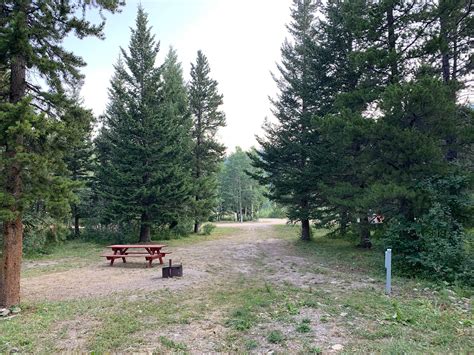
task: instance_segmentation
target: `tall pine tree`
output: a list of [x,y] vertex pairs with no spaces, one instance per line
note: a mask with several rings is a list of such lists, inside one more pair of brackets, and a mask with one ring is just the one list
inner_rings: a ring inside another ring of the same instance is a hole
[[111,82],[110,99],[104,122],[104,127],[98,140],[100,167],[99,171],[100,189],[106,208],[106,216],[109,223],[120,224],[134,222],[140,224],[139,242],[149,242],[151,238],[151,227],[165,225],[175,221],[186,212],[191,190],[189,183],[190,179],[189,155],[190,137],[189,130],[190,126],[186,105],[184,86],[179,65],[172,50],[162,68],[156,68],[155,63],[159,48],[148,26],[147,14],[139,6],[136,21],[136,28],[132,29],[132,33],[128,52],[122,49],[123,60],[118,61],[115,75]]
[[276,78],[279,91],[278,99],[272,100],[274,114],[278,120],[278,125],[266,125],[266,137],[257,139],[262,148],[253,158],[253,165],[261,171],[257,176],[260,182],[269,186],[271,199],[287,207],[290,220],[301,221],[301,239],[310,240],[310,221],[313,212],[319,204],[318,197],[313,193],[314,177],[308,167],[310,157],[309,152],[312,143],[311,130],[313,116],[324,111],[319,90],[324,72],[324,68],[315,68],[313,61],[317,49],[315,45],[315,19],[316,3],[312,0],[294,0],[291,11],[292,19],[288,29],[292,37],[290,41],[286,40],[281,49],[282,59],[282,64],[278,66],[281,77]]
[[[176,179],[174,188],[175,190],[175,198],[169,200],[162,210],[162,224],[168,224],[170,228],[174,228],[180,223],[187,222],[185,221],[192,217],[192,207],[193,185],[191,177],[192,175],[192,121],[188,103],[187,90],[184,82],[182,68],[174,49],[170,48],[162,68],[162,77],[163,83],[162,94],[161,117],[174,127],[171,138],[173,145],[173,156],[168,157],[174,161]],[[174,182],[169,181],[170,185]]]
[[217,91],[218,82],[210,77],[210,68],[207,58],[202,52],[198,50],[196,62],[191,65],[191,80],[188,87],[190,109],[193,121],[192,135],[193,139],[193,158],[192,162],[194,183],[194,232],[198,233],[202,222],[207,220],[216,206],[218,189],[217,182],[217,173],[219,169],[219,164],[223,158],[225,148],[216,138],[216,134],[219,128],[225,126],[225,114],[219,109],[223,102],[223,96]]
[[[23,223],[23,212],[31,201],[41,199],[50,205],[66,207],[69,188],[63,158],[68,139],[75,136],[76,131],[68,129],[67,118],[63,114],[66,107],[71,101],[66,94],[68,86],[74,86],[81,77],[79,68],[85,65],[83,60],[63,48],[62,43],[67,36],[73,33],[80,38],[91,36],[103,37],[102,31],[104,24],[94,25],[87,21],[84,16],[89,6],[95,6],[102,10],[116,11],[123,1],[117,0],[77,1],[33,0],[2,1],[0,19],[0,62],[8,68],[6,71],[8,92],[8,102],[2,101],[0,109],[0,125],[1,164],[0,179],[2,186],[0,193],[3,225],[3,245],[0,263],[0,306],[9,306],[20,303],[20,272],[22,253]],[[40,77],[44,85],[36,85],[34,79],[35,75]]]

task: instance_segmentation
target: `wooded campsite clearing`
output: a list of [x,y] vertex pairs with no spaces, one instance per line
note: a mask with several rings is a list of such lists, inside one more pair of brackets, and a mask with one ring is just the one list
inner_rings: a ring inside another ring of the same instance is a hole
[[166,241],[173,253],[172,260],[184,264],[184,278],[162,279],[160,267],[145,268],[143,261],[119,263],[112,268],[100,256],[102,246],[69,241],[68,248],[59,247],[49,255],[26,261],[23,268],[22,289],[23,312],[15,318],[0,320],[0,353],[13,350],[39,352],[62,351],[160,351],[206,352],[215,351],[296,352],[383,351],[457,352],[474,348],[469,295],[462,290],[437,287],[425,282],[395,278],[393,297],[383,295],[383,252],[376,247],[361,253],[348,241],[323,238],[324,231],[315,231],[315,240],[310,244],[295,240],[299,227],[284,225],[284,220],[263,220],[259,223],[221,224],[212,235]]

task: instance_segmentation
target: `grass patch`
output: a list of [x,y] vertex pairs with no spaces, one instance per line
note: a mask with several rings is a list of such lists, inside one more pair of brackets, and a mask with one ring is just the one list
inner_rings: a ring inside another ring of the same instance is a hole
[[278,330],[272,330],[267,336],[268,343],[269,342],[275,344],[279,344],[284,342],[285,340],[285,338],[282,332]]
[[65,271],[82,267],[89,265],[100,260],[100,254],[104,251],[104,246],[99,244],[77,240],[72,240],[50,247],[46,253],[38,254],[30,254],[25,256],[25,263],[22,270],[22,277],[31,277],[51,273]]
[[309,323],[301,322],[303,323],[298,324],[296,328],[296,331],[300,333],[307,333],[311,331],[311,327],[310,327]]
[[258,346],[259,345],[257,341],[253,339],[249,339],[245,341],[245,349],[250,351],[256,349]]
[[173,350],[183,351],[187,351],[188,350],[186,345],[182,343],[176,342],[163,336],[161,336],[160,339],[161,344],[162,344],[166,347]]
[[356,248],[357,242],[345,239],[333,238],[325,237],[330,230],[322,229],[313,229],[312,237],[312,241],[306,242],[299,239],[300,226],[296,225],[275,225],[274,229],[276,236],[290,241],[297,252],[303,256],[316,259],[319,263],[315,264],[316,272],[320,273],[322,270],[317,268],[320,266],[334,268],[341,271],[359,272],[371,275],[373,277],[379,277],[383,276],[384,269],[383,250],[382,246],[375,241],[372,249],[367,250]]

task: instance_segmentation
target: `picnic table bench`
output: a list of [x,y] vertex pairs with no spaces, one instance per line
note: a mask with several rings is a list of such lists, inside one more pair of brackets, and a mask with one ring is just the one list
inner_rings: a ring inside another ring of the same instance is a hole
[[[115,260],[121,258],[124,263],[126,263],[126,258],[133,257],[144,257],[146,261],[148,261],[147,267],[151,267],[153,260],[158,259],[161,265],[163,263],[163,259],[166,255],[172,252],[164,252],[160,250],[167,245],[160,244],[121,244],[117,245],[111,245],[106,247],[112,250],[113,254],[105,254],[101,255],[110,261],[110,266],[113,266]],[[143,249],[146,251],[129,251],[129,249]]]

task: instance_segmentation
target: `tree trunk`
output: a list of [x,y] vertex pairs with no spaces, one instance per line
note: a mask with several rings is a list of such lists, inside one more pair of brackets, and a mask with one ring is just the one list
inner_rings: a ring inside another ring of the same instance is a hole
[[371,248],[372,244],[370,240],[370,225],[368,220],[368,216],[365,214],[361,214],[360,216],[359,229],[360,239],[360,243],[358,246],[362,248]]
[[301,222],[302,227],[301,228],[301,240],[308,241],[311,239],[310,234],[310,224],[309,219],[303,219]]
[[151,241],[150,234],[150,221],[149,216],[147,213],[143,213],[141,217],[140,236],[139,242],[144,243],[150,242]]
[[74,216],[74,236],[75,238],[79,238],[80,236],[80,226],[79,222],[80,218],[78,214],[77,215],[77,211]]
[[198,234],[200,232],[201,226],[200,222],[196,221],[194,225],[194,233]]
[[349,221],[348,220],[348,214],[345,210],[341,210],[340,217],[340,233],[343,237],[344,236],[347,234],[347,229]]
[[390,58],[390,77],[389,81],[392,83],[396,83],[398,80],[398,70],[397,59],[398,61],[396,50],[396,41],[395,26],[393,10],[393,4],[390,4],[386,15],[387,22],[388,40],[388,46]]
[[[0,307],[9,307],[20,303],[20,280],[22,253],[23,233],[22,215],[19,207],[22,191],[21,166],[17,159],[17,154],[16,147],[23,147],[23,137],[20,135],[16,137],[14,146],[8,144],[5,148],[5,152],[8,162],[4,169],[7,173],[5,191],[15,199],[8,208],[14,217],[3,221],[3,247],[2,258],[0,261]],[[23,54],[19,54],[12,58],[10,66],[10,74],[9,102],[15,104],[24,98],[26,90],[26,61]],[[18,10],[26,13],[26,3],[18,5],[24,8]]]
[[[439,19],[440,31],[440,40],[441,38],[440,48],[441,56],[442,72],[443,82],[448,83],[450,79],[450,74],[449,51],[449,47],[448,30],[447,26],[446,19],[447,14],[443,13],[447,11],[441,11]],[[445,9],[449,6],[444,1],[440,1],[439,6],[441,9]]]
[[22,254],[22,245],[23,227],[21,218],[19,215],[14,221],[5,221],[3,228],[3,257],[1,261],[0,280],[0,307],[11,307],[20,303],[20,277]]

